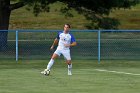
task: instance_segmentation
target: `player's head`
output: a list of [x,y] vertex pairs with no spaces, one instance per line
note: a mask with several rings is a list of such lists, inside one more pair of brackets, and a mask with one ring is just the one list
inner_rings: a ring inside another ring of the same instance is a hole
[[64,30],[67,34],[68,33],[70,28],[70,24],[65,24],[64,26]]

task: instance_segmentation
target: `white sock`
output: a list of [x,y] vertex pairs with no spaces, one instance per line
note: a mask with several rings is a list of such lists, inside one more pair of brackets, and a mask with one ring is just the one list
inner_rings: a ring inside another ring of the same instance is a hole
[[72,70],[72,64],[68,65],[68,72],[71,72]]
[[51,59],[48,64],[47,66],[47,70],[50,70],[53,64],[54,64],[54,60],[52,59]]

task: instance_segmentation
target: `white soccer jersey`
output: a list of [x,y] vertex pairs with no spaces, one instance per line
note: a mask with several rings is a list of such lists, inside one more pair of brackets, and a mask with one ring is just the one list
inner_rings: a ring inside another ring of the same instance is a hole
[[65,50],[71,48],[69,47],[65,47],[64,44],[70,44],[74,42],[76,42],[74,36],[72,34],[68,33],[66,34],[62,32],[59,32],[57,36],[57,38],[59,41],[57,49],[59,50],[63,50],[64,49]]

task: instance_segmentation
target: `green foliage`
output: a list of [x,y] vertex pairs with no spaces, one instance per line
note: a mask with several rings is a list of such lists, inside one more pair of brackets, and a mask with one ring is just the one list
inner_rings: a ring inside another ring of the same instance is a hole
[[104,17],[104,18],[100,20],[98,25],[99,25],[100,28],[109,29],[117,29],[119,24],[121,23],[116,19],[114,18]]
[[[10,24],[9,29],[62,29],[63,24],[68,23],[70,23],[72,25],[72,29],[88,29],[84,26],[91,25],[89,24],[91,21],[86,20],[84,16],[77,13],[76,11],[72,10],[71,13],[75,16],[73,17],[65,18],[64,14],[58,11],[60,10],[62,5],[58,2],[59,3],[51,4],[50,7],[50,12],[45,13],[47,12],[40,13],[38,17],[35,17],[31,11],[32,10],[28,11],[24,8],[26,8],[26,6],[16,10],[12,12],[10,20]],[[110,13],[109,17],[112,18],[117,18],[115,19],[119,20],[120,24],[118,28],[119,29],[140,29],[140,23],[139,25],[140,20],[140,16],[139,18],[140,12],[140,4],[139,4],[129,9],[124,9],[114,10]],[[20,13],[20,17],[19,15]],[[91,27],[93,27],[92,25]]]
[[67,17],[73,17],[73,14],[71,12],[72,9],[76,10],[79,14],[81,14],[85,16],[87,20],[89,20],[91,23],[86,26],[90,29],[117,29],[117,28],[120,23],[116,19],[107,17],[113,9],[126,8],[131,8],[131,6],[133,6],[139,3],[140,1],[138,0],[19,0],[25,3],[25,5],[28,5],[27,9],[30,10],[32,10],[36,17],[40,12],[49,12],[50,8],[50,6],[49,5],[56,2],[61,2],[66,5],[59,10]]
[[65,7],[64,7],[60,9],[60,13],[61,11],[65,16],[66,17],[73,17],[73,15],[70,10],[69,8]]
[[86,26],[89,29],[101,29],[99,28],[104,29],[117,29],[119,24],[120,24],[119,21],[113,18],[110,18],[103,15],[107,15],[108,16],[112,9],[123,8],[130,8],[130,7],[135,5],[140,1],[136,0],[87,0],[89,1],[83,0],[77,1],[73,0],[72,2],[74,2],[67,5],[70,7],[72,7],[81,14],[83,14],[86,18],[86,19],[91,21],[91,23]]
[[50,8],[49,10],[49,4],[48,0],[29,0],[31,1],[27,0],[22,0],[26,3],[24,4],[27,4],[27,8],[25,9],[30,10],[32,10],[35,16],[38,16],[39,13],[44,12],[49,12]]

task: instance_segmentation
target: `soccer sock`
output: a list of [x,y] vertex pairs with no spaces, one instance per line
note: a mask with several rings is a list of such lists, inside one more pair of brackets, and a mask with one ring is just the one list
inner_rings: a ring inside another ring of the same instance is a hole
[[51,59],[48,64],[47,66],[47,70],[50,70],[52,66],[54,63],[54,59]]
[[68,71],[72,72],[71,71],[72,69],[72,64],[71,64],[69,65],[68,66]]

